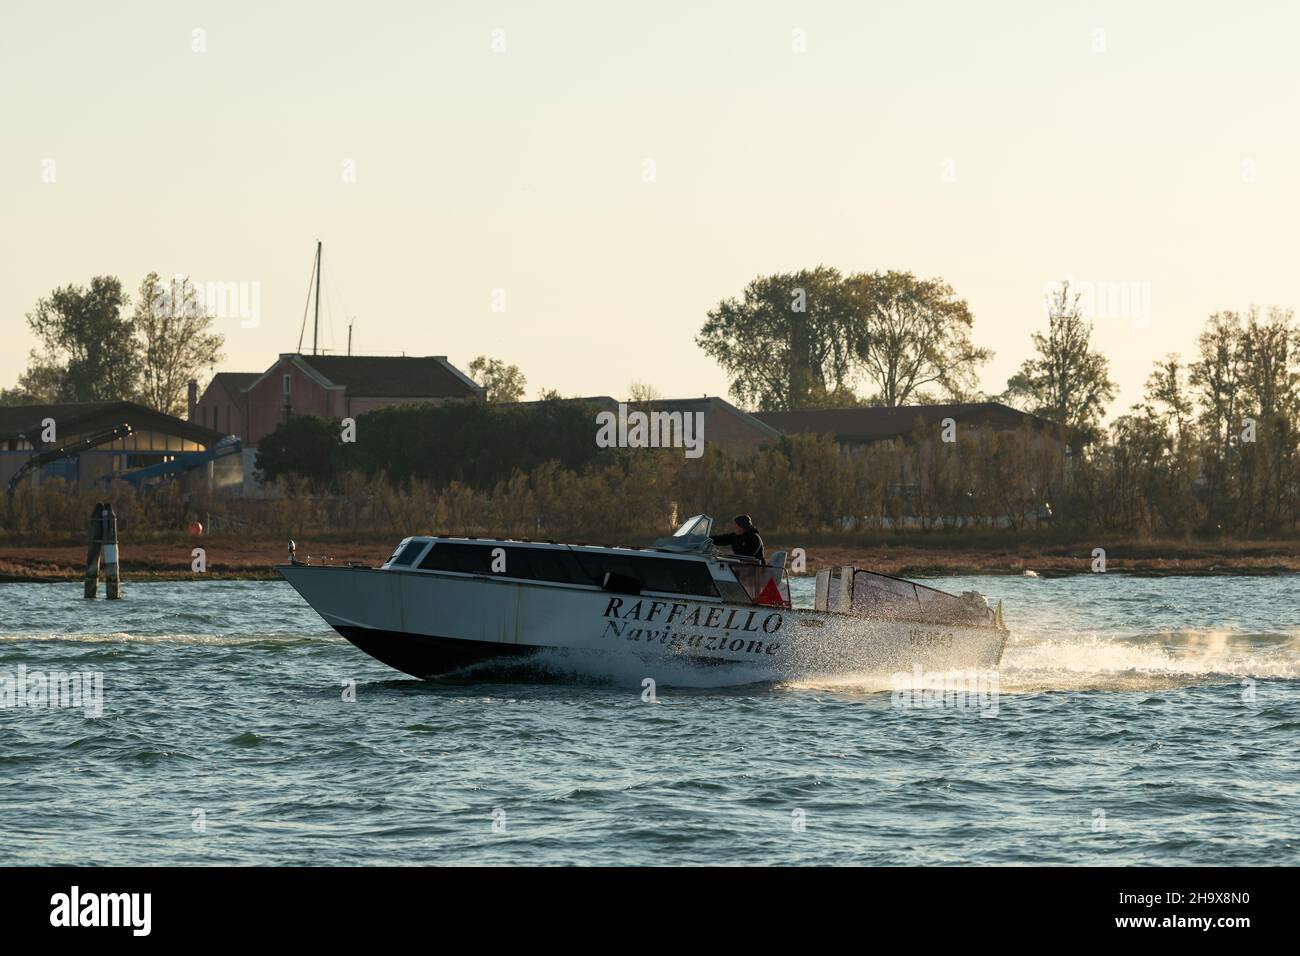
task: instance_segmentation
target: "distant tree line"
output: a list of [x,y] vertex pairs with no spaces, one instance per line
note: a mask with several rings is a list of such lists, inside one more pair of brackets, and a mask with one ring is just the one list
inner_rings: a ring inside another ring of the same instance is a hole
[[729,378],[731,394],[744,405],[766,410],[877,405],[893,406],[1000,399],[1062,425],[1077,446],[1096,440],[1107,405],[1115,393],[1106,358],[1090,347],[1091,329],[1067,283],[1047,298],[1048,331],[1032,335],[1036,355],[1026,360],[1000,396],[977,391],[978,371],[994,353],[973,343],[974,317],[967,303],[942,278],[922,279],[905,272],[843,274],[821,265],[815,269],[757,277],[738,298],[725,299],[709,312],[696,343],[722,366]]
[[[1092,327],[1067,281],[1047,297],[1047,330],[1031,333],[1033,351],[999,395],[974,391],[978,367],[992,356],[971,342],[974,320],[968,305],[941,279],[921,280],[909,273],[861,273],[845,276],[833,268],[819,268],[755,278],[738,298],[725,299],[709,313],[696,342],[727,371],[733,396],[748,406],[771,410],[876,404],[892,406],[948,401],[1000,400],[1058,424],[1073,449],[1081,450],[1107,436],[1102,424],[1117,390],[1109,374],[1109,360],[1091,346]],[[1300,337],[1290,310],[1271,308],[1264,314],[1253,307],[1245,313],[1223,312],[1212,315],[1198,342],[1198,358],[1185,367],[1176,354],[1158,362],[1144,401],[1114,424],[1111,440],[1123,441],[1164,431],[1177,448],[1164,449],[1186,461],[1192,455],[1212,488],[1221,489],[1234,465],[1250,456],[1233,445],[1230,432],[1247,417],[1271,430],[1271,440],[1286,447],[1288,429],[1294,429]],[[860,382],[868,386],[865,395],[854,391]]]
[[[928,403],[941,398],[963,399],[973,393],[979,369],[993,354],[971,342],[973,317],[968,306],[942,279],[920,279],[907,272],[842,274],[834,268],[820,266],[814,269],[759,277],[748,284],[739,298],[727,298],[712,309],[695,341],[728,372],[732,393],[742,405],[770,410],[874,404],[895,405]],[[864,399],[854,392],[854,382],[865,377],[876,391]]]
[[153,272],[142,281],[133,309],[118,277],[96,276],[87,287],[72,285],[56,289],[38,302],[26,319],[40,346],[29,354],[28,366],[13,388],[0,389],[0,404],[26,404],[134,400],[168,414],[185,414],[188,382],[220,361],[223,337],[211,331],[212,319],[202,298],[191,281],[183,276],[166,282]]
[[[959,422],[953,442],[919,420],[907,439],[846,451],[829,436],[791,435],[742,459],[710,447],[694,462],[675,450],[598,449],[594,442],[596,408],[586,402],[556,399],[524,406],[463,403],[383,409],[358,418],[356,443],[343,443],[338,422],[296,416],[261,443],[257,465],[269,479],[301,486],[324,501],[343,494],[351,510],[382,501],[382,522],[404,515],[421,527],[533,535],[595,535],[664,527],[671,511],[749,512],[772,530],[797,532],[970,531],[1030,532],[1050,527],[1078,535],[1235,536],[1293,535],[1300,520],[1300,367],[1291,314],[1216,314],[1200,338],[1198,358],[1186,366],[1172,355],[1151,376],[1146,400],[1082,447],[1073,447],[1065,426],[999,431]],[[397,502],[408,497],[452,524],[434,523]]]
[[[783,535],[932,533],[1070,536],[1103,545],[1114,538],[1254,538],[1295,536],[1300,515],[1295,436],[1270,427],[1231,452],[1238,463],[1217,479],[1210,441],[1192,437],[1174,453],[1164,433],[1136,441],[1121,420],[1109,436],[1072,459],[1063,443],[1032,428],[1000,432],[961,426],[952,444],[921,424],[907,442],[885,442],[847,454],[829,436],[793,435],[740,460],[707,446],[701,459],[688,460],[676,449],[594,449],[592,419],[585,413],[567,421],[573,440],[566,463],[540,444],[504,457],[481,456],[458,463],[451,457],[474,443],[463,432],[428,436],[399,451],[405,431],[389,432],[384,453],[363,453],[367,436],[381,437],[363,415],[349,467],[325,463],[340,446],[338,423],[298,416],[282,429],[294,437],[261,454],[260,466],[272,469],[271,454],[286,457],[274,480],[280,494],[269,500],[183,495],[176,484],[140,494],[123,483],[70,495],[57,479],[1,502],[0,527],[17,534],[78,534],[92,501],[113,500],[133,529],[175,532],[194,511],[218,511],[250,535],[401,535],[418,532],[484,534],[637,544],[665,533],[674,518],[705,511],[720,519],[742,511],[752,514],[764,531]],[[475,418],[486,447],[500,449],[521,419]]]
[[1146,524],[1175,531],[1203,531],[1241,535],[1295,528],[1300,490],[1300,334],[1291,311],[1274,308],[1265,312],[1253,307],[1243,313],[1228,311],[1213,314],[1198,339],[1196,356],[1187,364],[1175,353],[1158,363],[1148,379],[1143,400],[1113,422],[1106,445],[1084,458],[1073,479],[1092,506],[1083,519],[1105,525]]
[[[595,407],[549,393],[542,402],[518,404],[525,382],[516,367],[483,357],[474,364],[493,401],[390,407],[359,416],[354,443],[343,441],[339,422],[294,415],[259,444],[257,468],[291,493],[272,504],[241,503],[235,508],[284,510],[286,522],[310,503],[327,526],[401,530],[420,528],[586,536],[662,529],[672,511],[752,512],[767,529],[797,531],[885,531],[905,526],[925,531],[1067,529],[1080,535],[1231,536],[1293,535],[1300,519],[1300,334],[1291,311],[1277,308],[1215,313],[1207,321],[1190,360],[1172,354],[1155,363],[1141,402],[1103,426],[1115,389],[1075,294],[1064,284],[1048,300],[1047,329],[1033,334],[1033,350],[1000,397],[1049,421],[1049,429],[996,433],[960,422],[955,443],[919,428],[906,440],[846,453],[826,436],[790,436],[739,461],[710,446],[698,461],[669,450],[601,449],[595,445]],[[973,398],[973,368],[989,356],[971,343],[972,316],[946,283],[897,273],[844,275],[821,269],[757,279],[737,298],[710,312],[699,343],[728,369],[736,396],[766,408]],[[140,350],[147,341],[194,340],[204,325],[153,330],[139,306],[129,321],[117,280],[96,279],[89,289],[59,289],[28,317],[48,351],[34,359],[19,386],[48,400],[88,400],[154,392],[166,404],[181,379],[157,369],[123,380],[124,356],[88,346]],[[5,519],[8,527],[40,527],[40,518],[19,495]],[[148,349],[161,367],[169,355],[196,355],[183,349]],[[652,401],[654,389],[636,384],[634,400]],[[876,389],[864,398],[852,390],[863,379]],[[221,343],[209,340],[197,354],[210,354]]]

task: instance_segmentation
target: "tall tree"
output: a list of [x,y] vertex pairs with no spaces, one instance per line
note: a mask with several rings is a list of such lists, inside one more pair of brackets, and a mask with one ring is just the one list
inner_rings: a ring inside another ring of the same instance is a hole
[[1251,516],[1256,524],[1264,527],[1277,526],[1288,512],[1293,513],[1294,503],[1300,495],[1300,375],[1300,329],[1293,324],[1294,315],[1291,309],[1271,308],[1263,319],[1252,306],[1244,354],[1248,369],[1246,394],[1259,415],[1257,443],[1249,463],[1256,477],[1251,483],[1254,501]]
[[1071,295],[1068,282],[1063,282],[1061,288],[1048,297],[1049,328],[1047,334],[1033,333],[1032,339],[1038,354],[1024,362],[1019,370],[1008,382],[1005,398],[1031,412],[1062,425],[1073,442],[1081,446],[1096,440],[1101,435],[1099,426],[1107,404],[1115,395],[1116,387],[1109,377],[1108,359],[1090,348],[1091,324],[1083,318],[1078,294]]
[[1262,317],[1258,308],[1252,306],[1248,312],[1242,347],[1242,357],[1246,367],[1246,384],[1248,396],[1254,405],[1254,409],[1263,420],[1293,415],[1300,404],[1300,329],[1293,324],[1294,314],[1292,310],[1273,307]]
[[1193,413],[1194,403],[1186,381],[1187,373],[1179,355],[1171,352],[1162,360],[1157,362],[1145,385],[1145,397],[1150,407],[1150,415],[1165,423],[1166,430],[1181,442]]
[[486,400],[491,403],[507,403],[520,401],[525,394],[526,379],[517,365],[508,365],[500,359],[491,359],[486,356],[478,356],[469,364],[469,370],[472,377],[486,389]]
[[132,321],[134,329],[139,338],[141,360],[140,396],[143,403],[164,413],[180,416],[185,414],[187,383],[205,368],[210,368],[222,359],[223,336],[211,332],[212,318],[207,314],[205,305],[188,277],[178,277],[165,286],[156,273],[150,272],[142,282]]
[[65,369],[50,353],[40,354],[34,350],[29,353],[28,368],[20,375],[15,388],[0,389],[0,405],[37,404],[56,403],[73,400]]
[[39,301],[27,319],[30,328],[42,343],[45,353],[29,371],[29,385],[38,382],[57,393],[60,400],[84,402],[130,399],[135,395],[138,376],[138,350],[129,319],[123,317],[122,311],[129,301],[116,277],[100,276],[92,279],[89,288],[70,286],[57,289],[48,297]]
[[[1244,332],[1239,315],[1231,310],[1212,314],[1198,339],[1199,358],[1190,365],[1190,380],[1197,393],[1201,408],[1201,424],[1207,440],[1213,450],[1211,461],[1215,466],[1212,471],[1223,472],[1232,453],[1231,437],[1234,427],[1239,425],[1238,405],[1241,397],[1246,370],[1244,358]],[[1213,474],[1211,480],[1212,493],[1216,484]]]
[[857,322],[861,364],[879,390],[874,399],[883,405],[894,406],[934,400],[936,387],[942,397],[959,399],[975,390],[979,366],[992,358],[992,351],[974,346],[970,337],[974,319],[966,302],[958,298],[950,285],[937,278],[922,281],[909,272],[892,272],[851,275],[845,282],[851,307]]
[[741,403],[765,410],[785,410],[807,407],[819,396],[850,389],[855,360],[862,350],[861,325],[854,320],[839,271],[821,265],[815,269],[757,277],[746,286],[741,298],[725,299],[710,312],[695,342],[721,365],[730,379],[730,391]]

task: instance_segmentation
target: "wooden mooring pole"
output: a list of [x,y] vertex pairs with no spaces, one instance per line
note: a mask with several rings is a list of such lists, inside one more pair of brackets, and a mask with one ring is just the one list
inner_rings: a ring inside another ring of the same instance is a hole
[[88,545],[84,584],[84,598],[94,600],[97,596],[100,560],[103,538],[104,523],[103,518],[103,504],[97,504],[88,522]]
[[103,542],[103,551],[105,567],[105,577],[106,599],[121,599],[118,549],[118,533],[116,516],[111,503],[104,503],[102,517],[104,531]]

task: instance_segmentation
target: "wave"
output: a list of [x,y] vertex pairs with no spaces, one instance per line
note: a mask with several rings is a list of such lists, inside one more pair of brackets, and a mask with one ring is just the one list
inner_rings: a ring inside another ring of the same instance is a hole
[[1111,635],[1040,636],[1009,641],[1000,668],[1001,688],[1008,691],[1066,689],[1152,689],[1210,682],[1250,679],[1300,679],[1300,633],[1246,633],[1217,629]]
[[[1114,632],[1108,634],[1064,632],[1050,628],[1012,633],[997,673],[1001,693],[1028,693],[1061,690],[1159,690],[1203,684],[1239,683],[1251,680],[1300,680],[1300,630],[1248,631],[1219,628]],[[450,677],[458,683],[521,679],[541,683],[579,681],[643,689],[643,679],[652,676],[658,685],[680,691],[752,687],[853,694],[882,694],[893,690],[892,674],[845,669],[838,672],[776,676],[766,668],[742,663],[705,667],[693,662],[647,661],[621,654],[545,650],[525,658],[502,659],[471,666]],[[274,653],[308,645],[342,644],[342,639],[331,632],[315,634],[269,631],[218,634],[183,632],[141,633],[137,632],[75,633],[47,631],[23,633],[0,633],[0,656],[7,656],[4,647],[26,642],[98,647],[167,645],[248,648]]]
[[169,644],[231,646],[269,644],[289,646],[293,645],[342,642],[342,638],[334,634],[306,635],[299,633],[279,633],[269,632],[242,634],[152,633],[119,632],[102,633],[56,632],[0,633],[0,644],[24,642],[58,642],[67,644]]
[[[1243,683],[1254,680],[1300,680],[1300,632],[1249,633],[1222,629],[1186,630],[1108,635],[1047,633],[1011,636],[998,669],[998,688],[1001,693],[1096,690],[1130,691],[1168,689],[1204,684]],[[892,675],[872,672],[849,672],[808,676],[780,682],[785,689],[854,694],[875,694],[893,691]]]

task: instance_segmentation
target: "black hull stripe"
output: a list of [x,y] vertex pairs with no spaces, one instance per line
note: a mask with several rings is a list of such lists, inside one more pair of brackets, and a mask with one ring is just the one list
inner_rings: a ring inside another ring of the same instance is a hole
[[[553,650],[562,653],[605,653],[614,649],[588,650],[538,645],[518,645],[434,636],[415,635],[385,630],[336,625],[335,630],[366,654],[395,669],[415,677],[424,678],[449,674],[472,665],[494,660],[518,660],[540,651]],[[744,663],[722,658],[696,657],[681,657],[680,662],[702,667],[718,667],[737,666]]]
[[412,676],[423,678],[445,674],[488,660],[526,656],[545,648],[423,635],[414,635],[391,631],[336,625],[335,630],[365,653],[387,665]]

